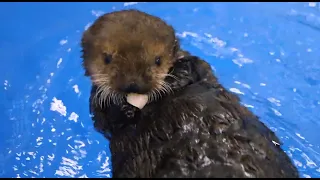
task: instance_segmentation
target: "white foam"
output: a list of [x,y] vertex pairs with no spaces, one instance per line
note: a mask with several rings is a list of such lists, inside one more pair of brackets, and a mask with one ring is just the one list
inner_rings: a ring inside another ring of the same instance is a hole
[[79,90],[78,85],[74,85],[73,88],[76,94],[77,92],[77,95],[80,91]]
[[85,30],[86,30],[90,27],[92,23],[90,22],[88,23],[87,24],[84,29]]
[[93,15],[97,17],[98,17],[104,14],[104,12],[99,10],[95,11],[97,10],[93,10],[91,11],[92,15]]
[[276,114],[274,115],[281,116],[283,115],[277,110],[273,108],[270,109]]
[[298,137],[304,140],[306,139],[302,136],[300,135],[302,134],[296,133],[295,133]]
[[67,113],[66,108],[63,103],[62,100],[58,100],[55,96],[52,100],[54,101],[50,103],[52,104],[51,105],[50,109],[51,111],[55,111],[59,113],[63,116],[66,116]]
[[79,115],[74,112],[72,112],[69,117],[68,119],[73,121],[76,122],[77,122],[77,121],[79,117]]
[[236,88],[230,88],[229,90],[234,93],[239,94],[240,94],[244,95],[245,94],[238,89]]
[[59,58],[58,62],[57,63],[57,67],[58,69],[63,60],[61,59],[63,58]]
[[67,43],[69,41],[65,39],[66,40],[60,40],[60,45],[63,45]]
[[268,100],[268,101],[276,105],[277,106],[281,106],[280,100],[277,99],[273,97],[270,97],[266,99]]

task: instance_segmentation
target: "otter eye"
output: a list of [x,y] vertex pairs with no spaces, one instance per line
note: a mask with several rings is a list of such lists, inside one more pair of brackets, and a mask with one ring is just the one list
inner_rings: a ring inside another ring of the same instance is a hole
[[108,64],[112,61],[112,55],[105,53],[103,55],[104,61],[107,65]]
[[161,57],[157,56],[155,59],[155,64],[159,66],[161,65]]

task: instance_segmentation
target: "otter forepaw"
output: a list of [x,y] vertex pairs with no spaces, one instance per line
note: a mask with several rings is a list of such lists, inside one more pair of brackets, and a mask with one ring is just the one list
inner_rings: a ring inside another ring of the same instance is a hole
[[124,104],[123,106],[122,104],[121,111],[123,111],[127,118],[131,119],[132,118],[135,116],[135,107],[132,106],[128,104]]

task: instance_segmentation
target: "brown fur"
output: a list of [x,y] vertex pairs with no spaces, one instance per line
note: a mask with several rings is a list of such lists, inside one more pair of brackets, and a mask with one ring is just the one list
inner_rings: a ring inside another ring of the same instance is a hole
[[[96,86],[102,85],[96,79],[98,74],[104,75],[104,79],[113,91],[119,93],[123,93],[121,88],[132,82],[136,82],[141,88],[141,93],[149,93],[156,88],[161,88],[161,83],[172,66],[176,58],[178,44],[175,35],[173,28],[158,18],[135,10],[126,10],[128,11],[115,12],[106,14],[98,18],[94,24],[85,32],[82,39],[83,55],[84,60],[83,65],[86,71],[86,75],[91,77]],[[104,61],[104,56],[107,54],[112,56],[112,60],[108,65]],[[161,66],[155,65],[155,57],[161,56]]]

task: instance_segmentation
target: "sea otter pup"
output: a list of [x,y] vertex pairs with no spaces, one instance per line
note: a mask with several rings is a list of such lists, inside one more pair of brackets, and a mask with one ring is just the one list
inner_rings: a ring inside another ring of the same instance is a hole
[[[173,28],[157,17],[135,10],[124,10],[105,14],[98,18],[90,28],[84,32],[82,39],[83,63],[85,74],[92,79],[92,89],[90,99],[90,109],[96,130],[102,133],[110,142],[113,177],[142,178],[173,177],[188,178],[239,177],[299,177],[298,171],[289,158],[279,145],[279,138],[245,107],[241,105],[238,97],[225,89],[218,81],[214,75],[208,63],[181,50]],[[133,92],[139,96],[132,96]]]

